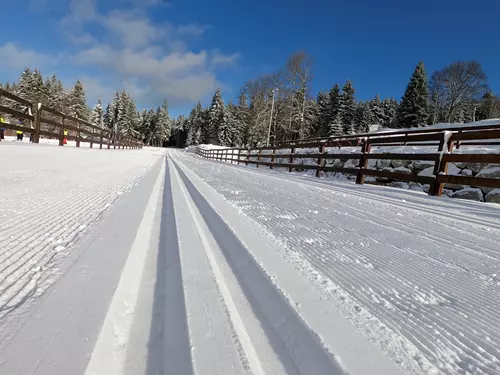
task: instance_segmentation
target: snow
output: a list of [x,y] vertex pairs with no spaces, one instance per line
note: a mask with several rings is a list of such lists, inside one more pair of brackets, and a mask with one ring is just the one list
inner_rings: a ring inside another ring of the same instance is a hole
[[131,190],[152,167],[165,151],[143,150],[125,150],[115,151],[82,149],[39,145],[24,145],[2,142],[0,148],[3,162],[0,173],[0,333],[28,307],[32,301],[38,299],[60,276],[59,265],[71,252],[73,246],[120,196]]
[[[468,123],[439,123],[425,127],[425,129],[445,129],[453,127],[453,128],[472,127],[477,126],[500,125],[500,118],[497,119],[491,119],[474,122]],[[418,130],[414,128],[404,128],[400,129],[386,128],[381,128],[376,131],[376,133],[391,132],[398,131],[402,131],[409,130],[407,131]]]
[[148,251],[148,246],[151,240],[151,230],[157,211],[161,211],[160,198],[161,189],[165,175],[163,165],[156,181],[136,236],[113,297],[93,352],[85,373],[89,375],[98,374],[119,374],[124,372],[126,363],[126,350],[129,339],[138,299],[141,281]]
[[[355,185],[338,182],[303,178],[288,174],[278,174],[262,170],[219,164],[180,154],[175,156],[188,171],[223,196],[236,214],[247,217],[259,226],[263,236],[274,242],[275,247],[264,247],[265,252],[272,250],[295,269],[294,278],[304,278],[323,298],[331,303],[331,313],[338,312],[381,351],[406,373],[415,374],[488,374],[500,372],[500,321],[496,313],[500,308],[500,294],[498,239],[500,235],[500,213],[492,206],[469,201],[436,199],[417,192]],[[345,337],[331,338],[324,327],[318,327],[305,311],[314,302],[300,301],[297,310],[310,327],[314,329],[332,351],[348,369],[353,365],[340,343]],[[287,296],[296,296],[298,292],[277,277],[274,281]],[[251,243],[245,243],[257,259],[265,253]],[[263,260],[262,267],[276,268]],[[243,228],[235,232],[244,237]]]

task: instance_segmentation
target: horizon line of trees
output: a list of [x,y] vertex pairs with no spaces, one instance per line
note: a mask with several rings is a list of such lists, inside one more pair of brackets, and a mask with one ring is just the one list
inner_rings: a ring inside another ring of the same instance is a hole
[[225,106],[219,88],[214,94],[211,105],[204,109],[198,101],[188,116],[182,115],[173,120],[171,145],[181,147],[205,143],[227,146],[257,146],[278,141],[296,140],[316,136],[335,136],[356,134],[369,132],[372,126],[391,128],[418,128],[442,122],[464,123],[500,117],[500,97],[493,94],[489,88],[487,77],[478,61],[457,61],[432,74],[429,81],[423,62],[418,62],[400,102],[393,98],[381,99],[379,95],[369,101],[357,101],[352,82],[348,80],[341,88],[337,83],[329,91],[319,92],[315,101],[311,95],[312,59],[304,53],[297,53],[289,58],[285,66],[277,72],[249,81],[242,86],[237,104],[230,102]]
[[[54,74],[44,79],[42,73],[37,69],[32,70],[27,67],[21,74],[17,82],[0,84],[1,88],[33,103],[40,103],[65,114],[85,120],[95,126],[113,130],[115,134],[132,136],[142,139],[145,144],[166,145],[171,135],[171,121],[168,109],[168,101],[164,101],[163,105],[154,108],[138,111],[135,101],[126,91],[117,91],[110,102],[104,107],[100,97],[92,109],[88,106],[84,87],[79,79],[69,92],[65,91],[61,80]],[[0,104],[20,110],[24,110],[18,103],[0,96]]]
[[[269,143],[314,137],[349,135],[369,132],[372,126],[391,128],[418,128],[441,122],[462,123],[500,117],[500,97],[494,94],[488,86],[488,81],[479,61],[457,61],[434,73],[428,78],[423,61],[417,65],[400,101],[393,98],[381,99],[379,95],[368,101],[358,101],[353,83],[348,79],[342,86],[335,84],[329,91],[321,91],[314,98],[311,92],[312,60],[307,54],[300,52],[289,57],[285,65],[277,71],[246,82],[241,89],[237,102],[224,103],[220,89],[214,93],[211,104],[204,109],[199,101],[187,116],[181,115],[174,119],[170,119],[167,101],[155,108],[138,111],[135,101],[126,91],[116,92],[111,101],[104,107],[100,98],[91,110],[88,105],[83,84],[78,80],[69,92],[65,92],[62,82],[55,74],[45,79],[38,69],[25,69],[17,82],[0,85],[5,89],[33,103],[41,103],[62,112],[88,121],[94,125],[111,129],[116,133],[131,135],[141,138],[145,144],[181,147],[205,143],[227,146],[253,147]],[[16,103],[0,96],[0,104],[16,107]]]

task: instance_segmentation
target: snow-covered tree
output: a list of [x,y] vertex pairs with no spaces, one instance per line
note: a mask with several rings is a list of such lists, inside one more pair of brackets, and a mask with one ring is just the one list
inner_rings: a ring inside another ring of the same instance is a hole
[[329,125],[331,108],[331,103],[329,94],[325,92],[319,92],[317,99],[317,107],[318,111],[316,121],[316,131],[318,135],[323,136],[327,136],[329,131]]
[[369,126],[372,122],[373,110],[372,112],[373,107],[371,107],[370,103],[360,102],[356,105],[355,114],[354,125],[354,130],[356,134],[367,133],[369,132]]
[[423,62],[420,62],[417,66],[413,74],[407,87],[398,109],[396,121],[399,128],[423,127],[428,125],[428,89],[427,76]]
[[157,126],[156,137],[162,141],[162,142],[167,141],[171,134],[171,121],[169,116],[168,107],[168,102],[165,100],[162,106],[158,109],[157,114]]
[[355,91],[350,80],[348,80],[343,87],[341,97],[342,119],[342,123],[344,131],[344,134],[352,134],[354,127],[354,119],[356,107],[355,95]]
[[85,92],[82,84],[80,80],[77,80],[76,84],[72,90],[69,95],[69,115],[78,118],[86,120],[88,119],[88,111]]
[[372,124],[378,124],[380,125],[384,123],[386,119],[385,118],[385,110],[379,95],[377,95],[374,99],[370,101],[369,105],[370,109],[370,117],[369,122]]
[[399,104],[398,103],[396,99],[392,98],[388,99],[384,99],[382,103],[382,104],[384,111],[384,117],[383,122],[380,124],[385,127],[393,127],[396,117]]
[[103,126],[103,111],[101,98],[99,97],[97,102],[93,109],[91,116],[91,124],[98,127],[102,128]]
[[225,110],[223,101],[221,96],[220,89],[217,89],[212,99],[212,103],[209,110],[208,125],[209,138],[209,142],[213,144],[219,144],[220,141],[226,142],[226,138],[227,134],[225,123]]

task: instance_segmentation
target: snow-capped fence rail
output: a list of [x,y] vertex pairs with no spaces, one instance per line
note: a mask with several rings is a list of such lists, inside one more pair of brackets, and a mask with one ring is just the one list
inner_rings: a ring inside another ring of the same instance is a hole
[[[350,140],[362,138],[368,139],[373,138],[395,136],[401,136],[421,134],[439,133],[445,131],[457,132],[459,133],[471,131],[490,130],[500,130],[500,122],[492,120],[488,120],[470,124],[438,124],[423,128],[412,130],[409,129],[367,133],[326,137],[312,138],[273,142],[274,147],[281,146],[315,142],[335,141]],[[499,139],[494,141],[490,142],[473,143],[469,142],[462,143],[460,142],[457,143],[456,148],[459,149],[461,145],[500,145]]]
[[[33,143],[39,143],[41,136],[59,140],[59,145],[64,146],[64,140],[74,140],[76,143],[76,147],[80,147],[81,142],[88,142],[91,148],[95,145],[102,149],[104,144],[108,149],[142,148],[143,144],[140,140],[130,136],[115,133],[111,130],[98,127],[93,125],[88,122],[78,118],[70,116],[44,105],[40,104],[36,105],[20,97],[0,88],[0,96],[14,102],[13,108],[0,104],[0,114],[9,114],[13,119],[22,120],[17,124],[2,122],[0,128],[29,133],[32,135]],[[14,108],[24,108],[24,111]]]
[[[247,149],[243,148],[220,148],[214,149],[197,147],[196,154],[203,158],[240,164],[262,166],[273,168],[286,168],[289,172],[315,169],[317,178],[326,172],[333,172],[355,176],[356,184],[364,184],[366,176],[430,185],[429,195],[441,196],[445,185],[468,185],[476,187],[500,188],[500,175],[457,175],[452,171],[448,174],[450,163],[500,164],[500,154],[498,149],[487,149],[478,154],[473,148],[467,154],[467,148],[462,148],[459,153],[452,153],[454,148],[458,149],[460,145],[493,145],[500,144],[500,128],[487,130],[467,131],[443,131],[424,134],[408,134],[393,136],[361,137],[341,140],[329,139],[325,141],[310,141],[289,145],[273,146]],[[429,163],[431,172],[414,174],[407,167],[377,169],[369,168],[379,161],[397,162],[423,161]],[[399,146],[398,152],[387,151],[388,146]],[[412,151],[421,147],[420,152],[404,152],[405,147],[410,147]]]

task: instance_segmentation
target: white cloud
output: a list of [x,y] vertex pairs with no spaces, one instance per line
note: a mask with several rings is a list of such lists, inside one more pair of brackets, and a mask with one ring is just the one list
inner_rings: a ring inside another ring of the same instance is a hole
[[100,19],[103,25],[121,41],[124,47],[129,48],[133,48],[147,46],[166,35],[166,26],[163,28],[156,27],[148,18],[133,11],[115,11],[107,16],[101,16]]
[[121,0],[121,6],[127,9],[116,8],[104,14],[98,11],[96,2],[105,0],[70,0],[68,14],[58,23],[70,42],[69,51],[62,56],[52,56],[34,51],[23,50],[10,43],[0,47],[0,65],[9,64],[18,68],[23,65],[40,68],[40,62],[59,68],[56,73],[66,80],[64,72],[71,74],[67,83],[71,86],[78,77],[85,86],[90,105],[100,96],[106,101],[111,99],[114,91],[125,89],[139,102],[154,106],[167,99],[174,105],[186,105],[212,94],[217,87],[226,87],[217,78],[213,68],[234,65],[240,57],[238,53],[224,54],[219,51],[190,50],[188,42],[190,36],[200,36],[208,30],[211,26],[192,23],[177,25],[167,22],[159,24],[147,15],[149,7],[166,6],[170,4],[160,0]]
[[62,60],[62,55],[52,55],[31,50],[25,50],[12,43],[7,43],[0,47],[0,66],[21,70],[27,67],[35,68],[36,67],[40,69],[47,68],[57,65]]
[[222,53],[218,50],[215,50],[212,57],[210,62],[212,66],[225,66],[234,65],[241,56],[239,53],[234,53],[227,55]]
[[209,25],[201,25],[194,23],[190,23],[192,24],[180,25],[177,29],[177,33],[181,35],[189,35],[198,36],[204,34],[207,30],[211,28],[211,26]]

